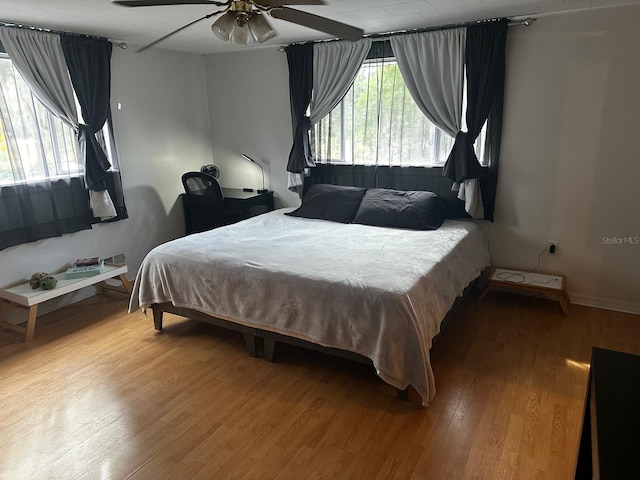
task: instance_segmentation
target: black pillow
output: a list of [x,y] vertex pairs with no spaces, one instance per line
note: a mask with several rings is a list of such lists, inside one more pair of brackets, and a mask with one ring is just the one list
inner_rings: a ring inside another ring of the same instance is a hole
[[333,185],[327,184],[317,184],[310,187],[308,191],[303,198],[302,205],[294,211],[286,214],[293,216],[307,218],[327,220],[344,223],[350,223],[355,216],[366,189],[358,187]]
[[420,230],[433,230],[439,228],[443,222],[443,206],[442,199],[432,192],[422,191],[403,191],[387,189],[368,189],[363,199],[352,223],[376,226],[402,228]]

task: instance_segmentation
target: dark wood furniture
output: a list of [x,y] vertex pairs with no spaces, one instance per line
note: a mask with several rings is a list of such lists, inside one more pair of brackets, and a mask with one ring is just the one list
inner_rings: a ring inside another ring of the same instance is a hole
[[181,178],[185,193],[183,201],[188,208],[188,215],[185,215],[186,225],[187,234],[206,231],[231,223],[235,223],[236,219],[227,215],[225,204],[221,187],[219,183],[215,177],[206,173],[197,171],[193,171],[184,173]]
[[[227,214],[227,218],[234,218],[226,224],[242,220],[266,211],[270,211],[274,209],[274,200],[272,191],[264,193],[249,192],[239,188],[224,188],[223,186],[222,191],[224,197],[225,207]],[[186,194],[180,194],[184,212],[186,232],[188,234],[193,233],[191,218],[191,211],[186,198]]]
[[593,347],[584,411],[581,439],[575,474],[575,480],[589,479],[614,480],[640,478],[640,356]]
[[[265,193],[258,193],[254,191],[246,191],[240,188],[227,188],[223,187],[222,190],[227,210],[236,212],[241,212],[246,219],[257,213],[262,213],[265,211],[272,211],[274,208],[274,202],[273,191],[269,191]],[[264,207],[260,210],[256,207]]]

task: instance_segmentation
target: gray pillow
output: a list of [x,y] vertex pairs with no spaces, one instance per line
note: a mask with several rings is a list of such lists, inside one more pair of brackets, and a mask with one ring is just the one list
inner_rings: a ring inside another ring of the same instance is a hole
[[302,205],[294,211],[286,214],[293,216],[306,218],[319,219],[345,223],[350,223],[355,216],[366,189],[358,187],[333,185],[327,184],[317,184],[310,187],[307,193],[304,195]]
[[444,205],[441,198],[432,192],[422,191],[404,191],[388,189],[369,189],[364,196],[354,219],[352,223],[386,227],[402,228],[420,230],[433,230],[439,228],[443,222]]

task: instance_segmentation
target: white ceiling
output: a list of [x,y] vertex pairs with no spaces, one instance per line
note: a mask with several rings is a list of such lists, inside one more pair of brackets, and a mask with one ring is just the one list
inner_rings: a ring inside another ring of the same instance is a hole
[[[292,7],[360,27],[368,34],[458,23],[490,18],[532,16],[571,10],[595,8],[635,3],[640,3],[640,0],[325,0],[326,5]],[[110,0],[1,0],[0,11],[0,21],[31,25],[53,29],[95,35],[129,43],[133,47],[147,44],[182,26],[219,9],[215,6],[195,5],[128,8],[112,4]],[[252,47],[238,47],[221,41],[212,34],[210,26],[214,19],[199,22],[154,47],[200,53],[212,53]],[[285,45],[292,42],[330,38],[325,34],[280,20],[268,18],[278,35],[261,46]]]

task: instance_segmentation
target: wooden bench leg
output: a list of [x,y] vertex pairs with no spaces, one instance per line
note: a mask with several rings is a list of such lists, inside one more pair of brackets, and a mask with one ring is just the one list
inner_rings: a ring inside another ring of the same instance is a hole
[[486,286],[479,297],[479,301],[482,301],[489,292],[491,288],[491,286],[490,284]]
[[123,286],[130,296],[132,292],[132,287],[131,283],[128,279],[125,274],[124,274],[119,275],[120,282],[121,280]]
[[[132,286],[125,274],[122,274],[117,277],[120,281],[122,284],[122,286],[116,286],[108,284],[106,281],[101,281],[100,284],[103,290],[113,291],[131,296],[132,290]],[[116,277],[113,277],[114,280]]]
[[565,316],[569,316],[568,306],[569,302],[569,298],[565,290],[559,296],[558,300],[562,309],[563,313]]
[[35,332],[35,328],[37,313],[37,304],[29,307],[19,305],[15,305],[19,308],[27,310],[28,316],[25,327],[21,324],[15,325],[8,322],[8,315],[9,307],[15,304],[0,300],[0,326],[20,334],[23,335],[23,342],[29,342],[33,340]]
[[33,340],[35,332],[35,328],[37,313],[37,305],[33,305],[29,307],[28,313],[28,317],[25,334],[25,343]]

